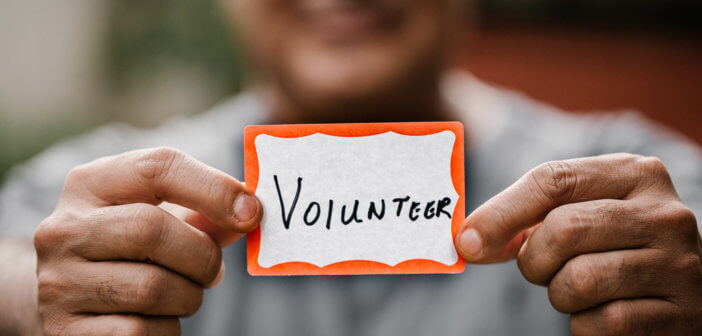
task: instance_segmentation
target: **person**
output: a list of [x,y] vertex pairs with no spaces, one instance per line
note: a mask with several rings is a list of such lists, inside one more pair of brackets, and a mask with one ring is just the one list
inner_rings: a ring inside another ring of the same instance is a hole
[[[62,335],[168,335],[181,333],[196,335],[467,335],[574,335],[699,334],[702,330],[702,244],[694,212],[702,211],[702,157],[699,149],[683,138],[632,113],[580,116],[567,115],[513,92],[488,85],[465,73],[450,70],[450,56],[462,2],[450,0],[294,0],[224,0],[223,7],[236,25],[257,69],[257,80],[249,90],[205,113],[188,119],[171,120],[155,130],[138,130],[125,125],[110,125],[55,146],[13,171],[0,193],[0,227],[4,238],[0,254],[3,333]],[[242,176],[242,129],[248,124],[460,120],[467,128],[467,217],[455,241],[458,252],[471,264],[461,275],[294,277],[253,277],[246,275],[241,237],[257,226],[265,210],[238,177]],[[34,247],[17,237],[33,236]]]

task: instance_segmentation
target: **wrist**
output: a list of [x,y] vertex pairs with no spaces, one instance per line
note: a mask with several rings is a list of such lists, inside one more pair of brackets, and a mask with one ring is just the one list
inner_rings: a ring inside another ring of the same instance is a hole
[[41,335],[41,327],[37,304],[36,256],[32,243],[29,239],[14,239],[0,238],[0,303],[0,334]]

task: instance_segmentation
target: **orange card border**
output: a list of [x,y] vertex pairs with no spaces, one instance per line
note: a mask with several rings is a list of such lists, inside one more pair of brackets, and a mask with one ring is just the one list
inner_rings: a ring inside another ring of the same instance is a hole
[[[462,122],[418,122],[350,124],[311,124],[289,125],[255,125],[247,126],[244,131],[245,178],[247,187],[255,193],[259,177],[258,159],[254,139],[261,134],[284,138],[297,138],[319,133],[332,136],[349,137],[369,136],[389,132],[413,136],[433,134],[449,130],[454,133],[456,138],[453,149],[451,161],[451,172],[453,185],[459,196],[452,218],[452,236],[454,240],[465,217],[464,150],[464,132]],[[349,275],[372,274],[418,274],[441,273],[462,273],[465,268],[465,262],[459,255],[456,264],[447,265],[434,261],[422,259],[409,260],[393,266],[373,261],[361,260],[344,261],[321,267],[305,262],[288,262],[265,268],[257,264],[260,248],[260,227],[255,230],[247,234],[247,268],[250,275],[282,276],[287,275]]]

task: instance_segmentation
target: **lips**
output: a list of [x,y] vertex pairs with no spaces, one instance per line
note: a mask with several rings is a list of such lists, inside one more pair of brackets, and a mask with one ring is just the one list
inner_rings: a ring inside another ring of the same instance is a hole
[[400,21],[402,9],[395,1],[379,1],[325,0],[310,0],[308,1],[300,1],[300,11],[306,23],[316,32],[325,38],[336,42],[353,40],[370,36],[395,27]]

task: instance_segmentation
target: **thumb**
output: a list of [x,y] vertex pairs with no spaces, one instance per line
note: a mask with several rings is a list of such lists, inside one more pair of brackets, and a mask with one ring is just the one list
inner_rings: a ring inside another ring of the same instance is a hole
[[542,221],[550,206],[535,197],[529,179],[523,177],[512,185],[480,206],[467,217],[455,241],[457,251],[467,262],[481,264],[502,262],[507,261],[516,257],[521,247],[538,224]]
[[466,220],[456,240],[457,249],[466,261],[477,263],[486,263],[506,260],[516,255],[536,225],[540,223],[550,211],[562,205],[575,202],[584,202],[599,199],[622,199],[634,191],[637,186],[639,175],[638,170],[629,168],[637,158],[619,154],[588,158],[548,162],[530,171],[512,185],[476,209]]
[[465,229],[457,235],[455,243],[459,253],[467,262],[478,264],[488,264],[505,262],[516,258],[523,245],[525,244],[531,234],[538,226],[531,227],[523,231],[513,238],[504,246],[497,249],[494,253],[495,248],[485,247],[482,236],[477,229],[469,227],[467,223]]

